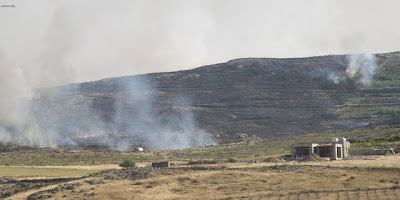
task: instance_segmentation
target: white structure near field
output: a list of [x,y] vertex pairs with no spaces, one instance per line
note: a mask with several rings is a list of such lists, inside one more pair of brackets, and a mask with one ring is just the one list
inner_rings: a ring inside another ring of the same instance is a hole
[[344,158],[349,157],[350,143],[344,138],[340,138],[340,142],[338,138],[334,138],[333,137],[332,142],[312,143],[306,143],[294,144],[292,147],[292,151],[291,156],[295,159],[304,157],[313,153],[317,154],[321,157],[329,158],[332,160],[340,160]]

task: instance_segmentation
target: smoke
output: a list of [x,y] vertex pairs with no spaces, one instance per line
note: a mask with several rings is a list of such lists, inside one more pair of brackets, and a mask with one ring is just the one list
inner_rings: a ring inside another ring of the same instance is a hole
[[351,55],[347,57],[349,64],[349,65],[346,70],[347,75],[353,78],[358,72],[360,75],[360,79],[359,79],[365,86],[369,86],[370,85],[375,71],[377,66],[377,60],[375,55],[371,54],[358,54],[354,55]]
[[336,84],[338,84],[346,79],[344,78],[346,77],[344,77],[336,72],[332,71],[331,71],[327,73],[327,79],[331,81]]
[[[93,113],[92,102],[83,101],[78,88],[71,89],[71,93],[59,95],[60,91],[39,96],[34,92],[37,88],[50,87],[75,82],[98,80],[103,78],[145,73],[186,69],[241,57],[291,57],[362,52],[386,52],[398,50],[400,31],[399,26],[393,25],[399,17],[398,9],[400,2],[395,0],[381,2],[358,0],[349,2],[306,0],[283,2],[254,0],[246,1],[180,1],[174,0],[162,1],[131,1],[123,0],[116,3],[103,0],[71,1],[60,1],[44,0],[34,1],[12,0],[13,8],[0,8],[0,75],[0,141],[18,141],[25,144],[33,143],[45,146],[61,143],[73,143],[70,135],[77,135],[76,130],[84,130],[98,135],[110,133],[110,124],[101,119],[98,113]],[[151,112],[146,120],[124,114],[118,98],[114,104],[118,113],[114,116],[127,116],[148,125],[155,119],[157,127],[166,126],[171,135],[178,134],[175,130],[190,130],[192,126],[185,127],[185,121],[195,117],[186,111],[181,111],[175,116],[177,128],[168,123],[169,117],[158,118],[151,104],[143,106],[141,113]],[[80,116],[68,115],[66,111],[50,103],[61,101],[63,95],[73,95],[72,102],[61,102],[65,104],[77,105],[81,102],[86,113],[82,112]],[[372,69],[363,64],[370,60],[364,58],[351,61],[357,76],[357,70],[370,83]],[[339,73],[333,72],[326,77],[334,82],[339,82],[343,80]],[[80,119],[88,125],[75,126],[72,119]],[[134,95],[128,95],[126,99],[140,98]],[[58,124],[62,121],[67,127]],[[194,138],[190,134],[185,138]],[[151,141],[152,136],[144,140]],[[148,101],[155,97],[150,95]],[[384,38],[381,30],[385,30]],[[149,89],[154,90],[150,84]]]
[[[13,9],[3,8],[0,12],[0,22],[4,28],[0,30],[0,49],[10,56],[10,59],[21,63],[29,73],[44,73],[35,75],[33,85],[37,87],[40,77],[44,86],[64,84],[74,81],[80,82],[118,76],[185,69],[245,57],[300,57],[316,55],[384,52],[398,51],[400,40],[400,27],[395,25],[400,14],[397,9],[400,5],[400,1],[390,0],[377,3],[371,0],[340,1],[292,0],[283,2],[255,0],[245,1],[225,1],[196,0],[184,1],[175,0],[157,1],[130,1],[124,0],[112,4],[105,0],[68,1],[64,0],[59,1],[45,0],[34,1],[12,0],[17,7]],[[54,75],[64,73],[70,77]],[[385,30],[384,38],[381,30]]]
[[[342,72],[337,69],[327,68],[322,68],[318,74],[320,76],[325,76],[330,81],[336,84],[338,84],[350,78],[354,78],[354,77],[358,78],[358,83],[360,83],[367,87],[371,85],[375,71],[377,67],[377,60],[376,55],[372,54],[354,54],[346,56],[347,64],[346,71]],[[332,71],[336,69],[338,71]]]
[[4,53],[0,51],[0,64],[2,71],[0,74],[0,141],[10,141],[11,139],[16,140],[20,139],[24,136],[15,136],[8,134],[11,131],[23,131],[29,125],[25,122],[29,119],[25,111],[29,108],[28,103],[23,100],[30,92],[28,88],[29,87],[25,87],[24,71],[12,61],[8,59]]
[[[197,126],[193,115],[188,109],[191,103],[185,98],[176,98],[168,99],[169,106],[166,108],[173,110],[165,114],[161,113],[154,104],[160,100],[154,95],[158,93],[154,88],[146,77],[124,78],[117,82],[120,93],[115,95],[119,98],[114,104],[115,112],[114,124],[123,132],[127,133],[128,138],[135,138],[135,143],[142,143],[147,144],[152,150],[169,149],[177,149],[216,144],[212,137],[206,132]],[[115,144],[113,148],[120,150],[127,150],[129,147],[125,140],[114,141]]]
[[[22,145],[31,145],[42,147],[78,145],[86,142],[99,144],[110,149],[124,151],[132,150],[135,145],[142,145],[152,150],[167,150],[187,148],[208,145],[215,145],[216,143],[209,133],[198,127],[194,116],[190,109],[190,101],[185,97],[164,99],[164,105],[158,105],[160,101],[157,90],[145,76],[135,76],[131,77],[122,77],[118,79],[103,80],[93,83],[71,84],[59,87],[42,89],[38,90],[33,98],[16,103],[19,109],[24,109],[24,112],[14,109],[5,112],[18,114],[15,118],[4,116],[0,125],[0,143],[10,143]],[[85,84],[90,86],[89,92],[84,95],[81,89]],[[105,91],[95,91],[100,87],[105,86]],[[98,102],[108,98],[112,101]],[[21,107],[23,101],[26,106]]]

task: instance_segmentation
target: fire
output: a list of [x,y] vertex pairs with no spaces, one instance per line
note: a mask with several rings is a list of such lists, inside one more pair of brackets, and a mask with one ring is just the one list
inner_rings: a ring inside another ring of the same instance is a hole
[[94,137],[94,135],[92,134],[90,135],[87,133],[84,134],[82,131],[79,131],[79,134],[77,134],[77,138],[85,138]]
[[32,143],[31,145],[29,145],[30,148],[34,148],[33,147]]
[[367,80],[363,79],[363,84],[364,88],[366,85],[366,81]]

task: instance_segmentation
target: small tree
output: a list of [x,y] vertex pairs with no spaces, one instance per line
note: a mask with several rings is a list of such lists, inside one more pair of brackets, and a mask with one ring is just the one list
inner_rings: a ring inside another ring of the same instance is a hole
[[127,168],[132,167],[136,166],[135,165],[135,162],[131,160],[124,160],[119,166]]

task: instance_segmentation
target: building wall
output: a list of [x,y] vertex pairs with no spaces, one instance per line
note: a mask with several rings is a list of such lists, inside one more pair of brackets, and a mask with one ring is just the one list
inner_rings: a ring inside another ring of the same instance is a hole
[[338,160],[349,157],[351,155],[349,154],[350,148],[350,142],[346,141],[345,142],[341,142],[321,143],[310,143],[296,144],[292,146],[292,158],[296,158],[315,153],[319,155],[318,148],[313,149],[315,147],[324,146],[331,146],[331,155],[330,155],[332,160]]
[[339,160],[343,158],[343,145],[338,143],[334,143],[333,148],[333,154],[331,159],[334,160]]
[[344,143],[343,141],[344,153],[344,158],[349,157],[350,157],[350,152],[349,154],[350,150],[350,142],[346,141]]

